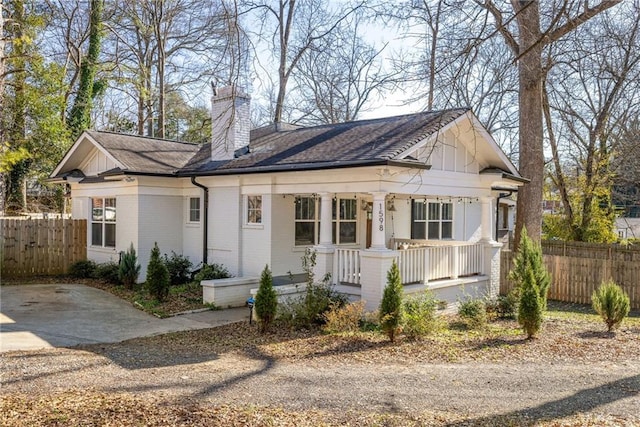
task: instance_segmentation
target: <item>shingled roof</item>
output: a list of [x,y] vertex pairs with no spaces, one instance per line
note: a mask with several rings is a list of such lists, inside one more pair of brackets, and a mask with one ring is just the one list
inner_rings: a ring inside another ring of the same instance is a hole
[[124,171],[159,174],[172,174],[186,165],[197,152],[200,147],[195,144],[131,135],[97,131],[87,131],[86,133],[96,142],[104,148],[120,163],[124,166]]
[[379,164],[396,160],[399,154],[468,112],[470,109],[451,109],[447,110],[427,112],[377,119],[365,120],[273,132],[252,139],[247,154],[237,153],[236,158],[226,161],[211,161],[211,144],[204,144],[195,156],[180,170],[179,175],[211,175],[244,172],[252,172],[286,170],[298,170]]

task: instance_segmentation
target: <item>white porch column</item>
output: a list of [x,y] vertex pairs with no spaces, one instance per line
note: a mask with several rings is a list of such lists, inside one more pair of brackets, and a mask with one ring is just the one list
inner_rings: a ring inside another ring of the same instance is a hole
[[[332,242],[332,194],[324,192],[320,194],[320,231],[319,244],[313,248],[316,253],[316,264],[314,268],[314,274],[316,281],[321,281],[327,273],[333,274],[333,264],[335,248]],[[332,283],[335,283],[336,278],[332,276]]]
[[320,229],[319,246],[333,246],[332,243],[332,197],[331,193],[322,192],[324,193],[319,193],[320,197]]
[[[361,261],[361,299],[366,302],[365,309],[371,311],[378,309],[387,283],[387,273],[391,267],[393,261],[398,255],[398,251],[388,250],[369,250],[360,251]],[[374,201],[374,212],[376,206]]]
[[491,298],[498,296],[500,288],[500,282],[501,268],[500,255],[503,244],[495,241],[486,241],[484,244],[484,261],[483,272],[489,279],[487,289],[488,296]]
[[371,245],[371,250],[388,250],[386,246],[386,234],[385,230],[386,224],[386,192],[372,192],[373,200],[373,209]]
[[481,197],[481,240],[488,242],[494,241],[493,222],[493,198],[491,197]]

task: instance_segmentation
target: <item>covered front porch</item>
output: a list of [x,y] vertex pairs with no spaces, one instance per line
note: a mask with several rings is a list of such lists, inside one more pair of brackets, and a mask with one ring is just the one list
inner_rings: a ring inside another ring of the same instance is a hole
[[[337,290],[357,299],[364,299],[368,310],[378,309],[386,282],[386,275],[393,262],[397,262],[406,293],[417,293],[429,288],[440,299],[454,304],[464,294],[483,296],[496,294],[499,288],[499,250],[502,245],[494,240],[495,197],[448,196],[442,195],[437,196],[376,192],[357,195],[367,213],[367,229],[366,246],[350,247],[335,244],[335,226],[331,226],[335,218],[331,208],[334,195],[328,193],[316,195],[320,203],[319,243],[312,248],[316,253],[315,274],[317,278],[330,276]],[[431,212],[421,217],[420,205]],[[421,233],[428,238],[412,238]],[[469,240],[453,240],[455,235]],[[406,205],[405,209],[397,208]]]

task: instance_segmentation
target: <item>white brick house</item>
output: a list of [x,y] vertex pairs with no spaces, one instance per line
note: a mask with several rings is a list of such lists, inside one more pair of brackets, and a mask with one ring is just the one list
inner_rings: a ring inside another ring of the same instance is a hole
[[52,174],[51,180],[70,184],[74,217],[89,220],[88,257],[97,261],[113,260],[133,242],[145,267],[154,240],[165,254],[173,251],[187,255],[194,262],[223,263],[235,276],[230,294],[238,295],[220,305],[243,303],[266,263],[277,277],[301,272],[301,257],[309,246],[317,252],[316,278],[328,273],[339,289],[366,300],[370,309],[378,305],[391,261],[398,260],[408,292],[432,288],[440,298],[455,301],[462,291],[495,294],[498,290],[500,245],[496,241],[497,200],[526,182],[469,109],[455,109],[305,128],[279,125],[249,131],[249,98],[226,87],[213,96],[213,143],[200,146],[128,135],[89,131],[82,134]]

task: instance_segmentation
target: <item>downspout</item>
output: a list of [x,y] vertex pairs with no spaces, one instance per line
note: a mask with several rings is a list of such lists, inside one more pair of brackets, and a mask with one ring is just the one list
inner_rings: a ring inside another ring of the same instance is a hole
[[191,179],[191,183],[196,186],[200,188],[204,191],[203,228],[203,248],[202,261],[205,266],[208,262],[208,227],[209,193],[209,188],[197,182],[196,181],[196,177],[192,175]]

